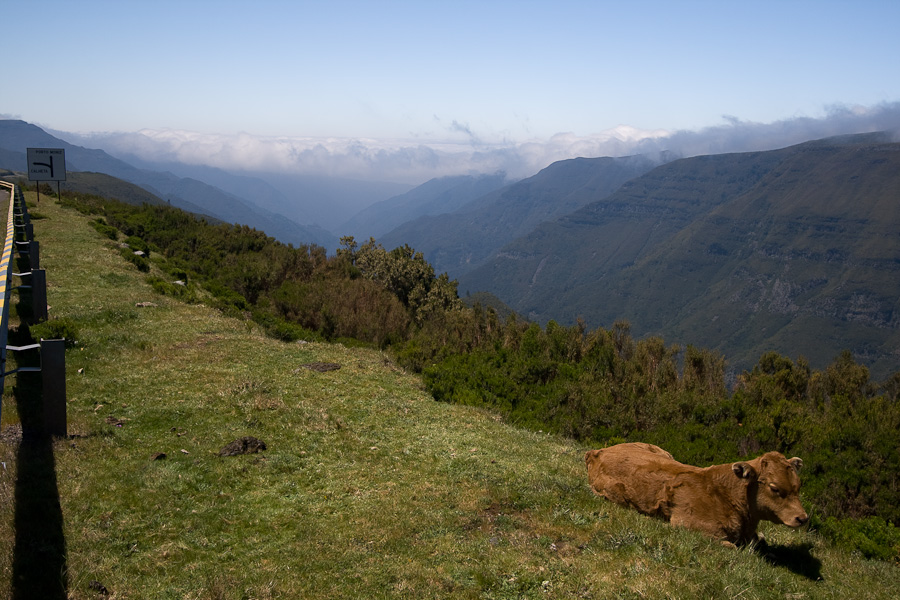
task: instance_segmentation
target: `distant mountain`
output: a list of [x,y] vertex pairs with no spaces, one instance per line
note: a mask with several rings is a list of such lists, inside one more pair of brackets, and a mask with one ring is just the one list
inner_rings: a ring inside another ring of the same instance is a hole
[[26,148],[31,147],[65,148],[67,170],[102,173],[134,183],[174,206],[209,215],[225,222],[243,224],[259,229],[285,243],[301,244],[314,243],[332,249],[338,246],[337,237],[318,227],[302,225],[280,214],[268,210],[199,180],[179,177],[172,173],[137,168],[100,150],[83,148],[50,135],[37,126],[19,120],[0,120],[0,146],[5,152],[0,154],[0,159],[13,164],[0,163],[0,167],[21,171],[26,171]]
[[298,223],[325,231],[333,240],[332,248],[337,246],[338,237],[347,234],[342,225],[349,217],[370,205],[411,189],[411,185],[389,182],[367,182],[335,177],[247,171],[229,171],[205,165],[197,165],[171,161],[156,162],[144,160],[133,155],[119,154],[118,158],[147,170],[169,172],[181,177],[195,179],[217,187],[248,202],[272,212],[283,215]]
[[372,237],[378,238],[404,223],[422,216],[430,216],[453,212],[472,201],[500,188],[509,183],[504,173],[499,173],[492,175],[468,176],[450,176],[433,179],[403,194],[372,204],[341,225],[340,229],[346,235],[354,235],[358,241],[364,241]]
[[27,159],[25,152],[12,151],[5,148],[0,147],[0,165],[4,165],[5,170],[25,174]]
[[544,225],[505,246],[490,262],[460,277],[460,290],[489,290],[519,312],[537,320],[570,323],[582,316],[591,327],[608,326],[618,319],[628,319],[636,336],[659,335],[669,342],[719,349],[736,369],[750,368],[765,351],[773,350],[794,358],[804,356],[821,369],[846,348],[881,378],[900,369],[900,177],[900,146],[879,133],[822,140],[774,151],[695,157],[665,164],[622,186],[616,193]]
[[496,190],[474,200],[450,214],[421,217],[400,226],[381,237],[380,242],[387,248],[408,244],[422,253],[438,272],[447,272],[455,278],[480,264],[506,243],[529,232],[542,222],[558,218],[613,192],[625,182],[648,171],[658,164],[643,156],[618,158],[580,158],[556,162],[531,177]]
[[289,200],[287,205],[262,205],[281,212],[290,218],[320,225],[337,237],[347,235],[342,226],[351,217],[372,204],[408,191],[415,186],[402,183],[378,181],[363,181],[333,177],[279,173],[250,173],[269,183]]
[[67,174],[65,189],[80,194],[87,194],[110,198],[114,198],[126,203],[138,205],[142,204],[161,205],[166,204],[165,200],[137,185],[105,174],[83,171],[72,171]]
[[[118,158],[145,171],[170,173],[178,177],[200,181],[217,188],[252,204],[268,210],[277,214],[282,214],[272,207],[287,206],[290,202],[287,197],[263,179],[249,175],[239,175],[217,168],[204,165],[195,165],[171,161],[161,162],[147,161],[132,155],[119,155]],[[310,226],[312,221],[297,221]]]

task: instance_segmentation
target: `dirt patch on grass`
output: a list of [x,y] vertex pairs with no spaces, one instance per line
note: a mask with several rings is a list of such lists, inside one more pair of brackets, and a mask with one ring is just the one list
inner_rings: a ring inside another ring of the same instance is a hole
[[[337,370],[341,369],[341,365],[336,363],[320,362],[315,362],[302,365],[300,368],[303,368],[318,372],[325,372]],[[298,368],[292,372],[297,373],[301,370]]]
[[219,456],[232,456],[257,453],[267,449],[267,445],[263,441],[251,436],[245,436],[245,437],[232,441],[220,450]]

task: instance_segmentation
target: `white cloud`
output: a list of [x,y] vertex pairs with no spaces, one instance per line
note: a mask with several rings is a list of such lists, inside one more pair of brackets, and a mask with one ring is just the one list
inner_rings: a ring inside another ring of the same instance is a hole
[[668,135],[666,131],[645,132],[626,127],[619,128],[591,136],[580,136],[570,133],[558,134],[546,140],[490,143],[478,140],[475,133],[465,130],[471,139],[467,141],[439,140],[430,142],[403,140],[380,140],[361,138],[297,138],[256,136],[244,133],[232,136],[198,133],[180,130],[143,130],[132,133],[107,133],[69,136],[70,141],[89,146],[100,147],[118,156],[133,155],[145,160],[160,162],[175,161],[192,164],[203,164],[230,170],[288,172],[363,179],[421,183],[431,178],[447,175],[504,171],[511,177],[527,177],[555,161],[580,156],[626,155],[639,141]]
[[797,118],[766,124],[754,123],[727,116],[723,125],[696,131],[639,130],[625,125],[591,135],[560,133],[549,138],[520,141],[487,142],[467,125],[454,120],[452,127],[466,139],[459,140],[382,140],[359,138],[266,137],[243,133],[236,135],[212,135],[179,130],[143,130],[132,133],[92,134],[78,137],[76,143],[102,148],[116,155],[134,155],[145,160],[165,162],[170,161],[208,165],[230,170],[288,172],[417,184],[438,176],[503,171],[513,178],[530,176],[555,161],[577,157],[620,156],[640,153],[654,155],[663,152],[679,156],[772,149],[832,135],[878,131],[900,131],[900,106],[899,102],[870,107],[832,106],[822,118]]
[[642,140],[635,148],[640,152],[667,151],[684,157],[718,153],[758,151],[785,147],[806,141],[840,135],[883,131],[900,133],[900,101],[869,107],[854,105],[835,105],[827,107],[826,114],[822,118],[800,117],[766,124],[744,121],[732,116],[723,116],[725,124],[696,131],[679,131],[672,134],[662,144],[660,140]]

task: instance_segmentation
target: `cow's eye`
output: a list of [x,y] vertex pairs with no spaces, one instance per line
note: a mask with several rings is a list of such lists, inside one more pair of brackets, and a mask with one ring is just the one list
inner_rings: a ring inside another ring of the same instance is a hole
[[777,495],[781,495],[781,493],[779,489],[776,485],[770,483],[769,487],[772,492]]

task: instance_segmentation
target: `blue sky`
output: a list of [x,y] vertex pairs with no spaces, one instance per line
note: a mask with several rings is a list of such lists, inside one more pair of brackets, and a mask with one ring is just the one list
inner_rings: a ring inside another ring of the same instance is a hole
[[835,110],[863,110],[900,102],[900,3],[892,0],[816,1],[591,1],[393,1],[351,2],[155,0],[98,1],[6,0],[3,5],[5,82],[2,87],[0,113],[57,130],[82,133],[99,132],[174,131],[221,140],[239,133],[255,138],[296,138],[358,140],[367,148],[416,144],[466,144],[474,148],[538,143],[564,133],[581,140],[624,126],[645,132],[700,130],[735,122],[767,124],[799,118],[822,119]]

